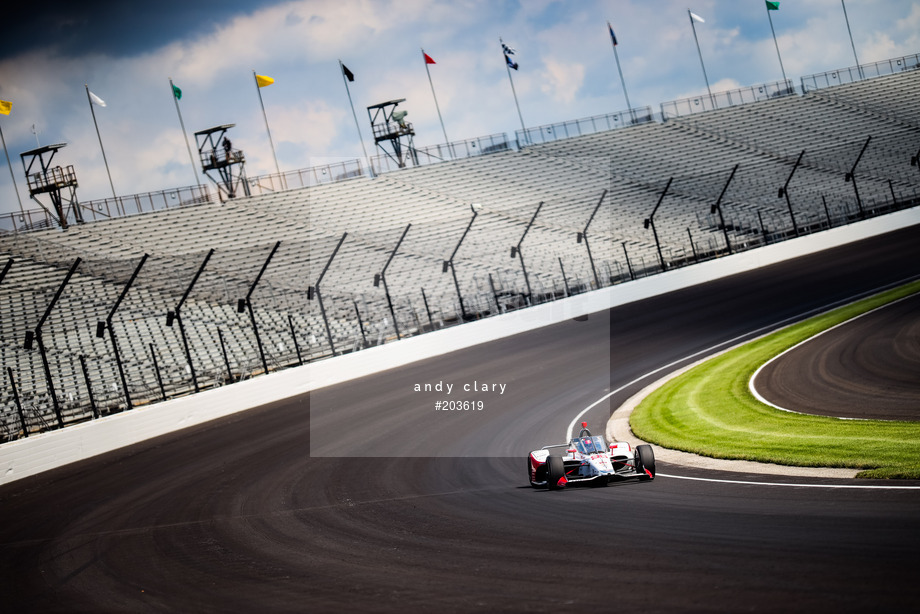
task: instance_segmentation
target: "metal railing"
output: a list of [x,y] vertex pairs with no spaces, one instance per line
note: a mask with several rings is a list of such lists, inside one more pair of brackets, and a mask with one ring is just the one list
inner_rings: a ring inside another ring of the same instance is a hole
[[84,221],[122,217],[160,210],[197,205],[213,201],[213,197],[207,185],[200,184],[193,186],[189,186],[171,189],[90,201],[80,204],[83,215]]
[[34,193],[45,192],[63,187],[76,186],[77,182],[75,172],[72,164],[65,167],[57,167],[51,168],[44,172],[33,173],[26,176],[27,182],[30,192]]
[[251,195],[258,195],[293,189],[298,189],[318,185],[332,183],[365,176],[366,172],[360,159],[351,159],[344,161],[315,166],[281,173],[266,174],[248,178]]
[[[505,133],[501,133],[414,149],[420,166],[455,160],[477,157],[515,149]],[[393,159],[386,155],[376,155],[371,157],[370,162],[376,174],[400,170],[400,168]]]
[[[348,160],[280,173],[266,174],[248,178],[251,194],[258,195],[331,183],[369,176],[365,163],[360,159]],[[420,166],[496,153],[513,149],[513,143],[502,133],[418,148],[415,151]],[[369,162],[374,175],[401,170],[396,162],[386,154],[370,156]]]
[[721,92],[716,92],[711,95],[703,95],[661,103],[661,117],[665,121],[670,118],[683,116],[736,106],[792,95],[796,93],[791,80],[787,80],[757,85]]
[[522,146],[540,144],[584,135],[588,135],[653,121],[651,106],[646,106],[618,112],[529,128],[525,130],[517,130],[515,134],[518,144]]
[[801,85],[803,93],[813,90],[821,89],[843,84],[852,83],[872,78],[894,74],[905,71],[920,69],[920,53],[851,67],[843,68],[801,77]]
[[[214,198],[207,185],[197,185],[89,201],[78,204],[84,222],[123,217],[165,209],[190,206],[211,202]],[[16,233],[55,227],[57,223],[53,215],[44,209],[31,209],[16,213],[0,214],[0,232],[9,232]],[[76,223],[71,212],[69,223]]]

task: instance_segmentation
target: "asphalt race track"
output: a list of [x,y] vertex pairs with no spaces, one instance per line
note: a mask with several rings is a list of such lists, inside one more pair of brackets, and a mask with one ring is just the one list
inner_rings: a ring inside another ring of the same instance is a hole
[[758,392],[775,405],[805,413],[852,418],[890,420],[920,420],[920,296],[914,295],[831,330],[788,352],[762,369],[755,382]]
[[[3,611],[361,612],[576,611],[913,611],[920,609],[918,574],[920,491],[916,482],[808,480],[658,466],[661,474],[656,480],[550,492],[528,487],[524,461],[528,450],[560,441],[573,416],[608,392],[658,368],[766,326],[920,273],[920,227],[840,248],[374,375],[314,394],[256,409],[0,487],[0,590]],[[636,391],[629,388],[585,414],[590,427],[600,433],[612,408]],[[483,410],[434,411],[437,400],[483,401]],[[415,391],[415,384],[439,383],[454,392]],[[463,385],[489,383],[489,391],[461,392]],[[506,385],[503,395],[490,384]]]

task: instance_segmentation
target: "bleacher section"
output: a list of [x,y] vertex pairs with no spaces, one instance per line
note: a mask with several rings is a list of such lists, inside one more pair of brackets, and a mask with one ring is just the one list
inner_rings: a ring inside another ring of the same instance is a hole
[[[259,340],[271,370],[329,356],[333,342],[338,353],[396,339],[396,331],[382,285],[373,285],[408,223],[412,225],[385,275],[402,336],[460,322],[461,312],[452,275],[443,268],[473,217],[472,204],[482,205],[453,262],[467,315],[478,317],[591,289],[612,284],[661,271],[655,239],[645,223],[670,179],[671,186],[654,219],[667,269],[726,253],[725,232],[735,251],[793,236],[787,201],[777,196],[801,151],[806,151],[788,189],[799,231],[812,232],[858,219],[860,205],[866,216],[917,204],[920,169],[909,164],[920,146],[920,72],[915,70],[817,91],[543,143],[485,155],[218,203],[206,203],[56,229],[0,235],[0,266],[12,257],[15,263],[0,284],[0,355],[5,383],[0,401],[0,440],[23,436],[22,419],[32,431],[55,426],[56,418],[40,352],[22,349],[26,332],[35,328],[75,258],[83,260],[41,331],[64,423],[91,418],[90,390],[99,414],[127,409],[110,334],[95,335],[144,254],[150,255],[112,320],[133,406],[262,373]],[[175,310],[211,249],[211,255],[180,313],[197,381],[193,381],[178,323],[167,326],[167,312]],[[246,312],[237,310],[277,241],[280,245],[251,297],[259,338]],[[511,255],[541,202],[542,206],[521,247],[532,292],[528,297],[520,259]],[[854,173],[862,202],[857,205],[853,184],[844,180],[868,138],[872,138]],[[711,210],[737,164],[738,170],[721,200],[726,229]],[[595,270],[579,238],[603,194],[603,201],[587,232]],[[309,290],[328,266],[320,287],[326,318]],[[20,418],[8,373],[12,372],[24,415]],[[345,232],[341,249],[330,259]]]

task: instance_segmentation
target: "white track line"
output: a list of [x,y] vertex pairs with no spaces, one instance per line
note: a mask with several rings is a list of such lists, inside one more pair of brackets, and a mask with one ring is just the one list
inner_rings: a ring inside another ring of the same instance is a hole
[[920,486],[865,485],[839,484],[819,484],[766,482],[735,480],[724,479],[695,477],[656,473],[656,477],[662,477],[694,481],[747,485],[786,487],[819,488],[862,489],[880,489],[903,490],[920,490]]
[[[711,346],[651,371],[608,393],[576,414],[568,426],[564,441],[570,441],[576,424],[586,413],[599,404],[613,396],[651,376],[694,358],[714,351],[719,348],[759,334],[772,328],[777,330],[783,326],[799,322],[815,314],[823,313],[839,307],[848,305],[892,288],[900,286],[915,280],[915,275],[903,280],[861,293],[855,296],[828,304],[776,322]],[[664,477],[688,480],[740,484],[826,488],[889,489],[916,489],[920,487],[906,486],[839,485],[750,482],[709,478],[700,478],[662,474],[655,474]]]
[[604,401],[630,387],[652,376],[695,358],[715,351],[724,346],[737,343],[749,337],[754,337],[769,330],[800,321],[810,316],[839,306],[842,300],[827,306],[813,309],[805,312],[756,329],[683,357],[644,374],[608,393],[579,412],[568,425],[564,441],[570,441],[576,424],[585,413]]
[[[748,389],[758,401],[775,409],[786,412],[802,415],[809,415],[802,412],[782,407],[769,401],[756,390],[755,382],[762,370],[775,361],[786,355],[786,354],[827,333],[885,308],[899,303],[911,298],[915,298],[916,294],[912,294],[876,307],[821,331],[814,335],[803,340],[771,358],[757,369],[748,381]],[[872,420],[868,418],[837,417],[842,420]]]

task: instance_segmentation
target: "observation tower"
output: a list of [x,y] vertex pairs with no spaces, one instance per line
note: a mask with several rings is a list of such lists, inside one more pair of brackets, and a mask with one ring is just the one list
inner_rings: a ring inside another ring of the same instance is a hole
[[[245,175],[245,160],[242,150],[234,149],[230,140],[226,135],[227,130],[236,124],[227,124],[206,129],[195,133],[196,143],[198,150],[203,173],[214,182],[220,192],[226,194],[227,198],[235,198],[238,194],[238,190],[241,186],[246,197],[250,195],[249,185]],[[213,176],[212,172],[216,173],[217,177]]]
[[404,168],[409,158],[415,166],[419,165],[413,139],[415,133],[412,124],[404,120],[409,111],[401,110],[397,112],[397,106],[406,99],[399,99],[380,103],[367,107],[375,142],[384,154],[396,162],[399,168]]
[[[40,147],[20,154],[31,198],[50,214],[63,229],[68,228],[68,217],[72,214],[76,223],[84,223],[76,195],[78,184],[73,166],[51,166],[55,154],[67,144],[61,143]],[[51,201],[51,208],[42,203],[36,196],[46,193]]]

